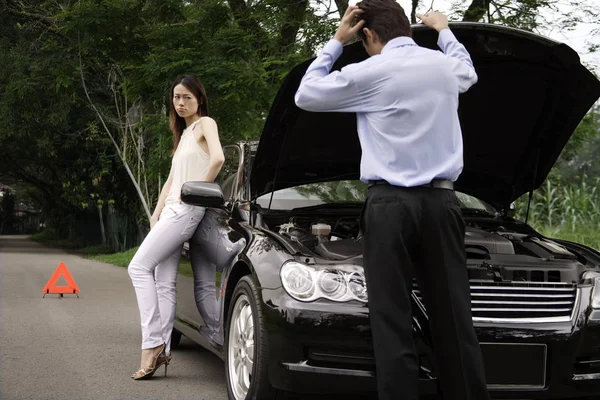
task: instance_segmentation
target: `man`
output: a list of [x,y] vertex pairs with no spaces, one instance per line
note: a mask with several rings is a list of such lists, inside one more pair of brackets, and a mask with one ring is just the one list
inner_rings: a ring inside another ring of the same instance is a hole
[[[442,13],[434,12],[419,16],[423,23],[439,32],[438,45],[444,53],[420,47],[412,40],[410,24],[403,9],[394,0],[364,0],[356,7],[349,7],[335,35],[308,69],[295,96],[296,105],[308,111],[356,112],[358,133],[362,149],[361,180],[369,185],[362,223],[364,238],[364,267],[367,281],[379,400],[418,400],[419,364],[413,339],[410,294],[414,274],[417,279],[429,315],[440,389],[445,400],[488,400],[481,350],[473,327],[464,246],[465,227],[453,185],[463,168],[462,136],[457,112],[459,95],[477,82],[477,76],[468,53],[449,30],[447,18]],[[358,33],[370,58],[330,74],[332,65],[342,52],[342,46]]]

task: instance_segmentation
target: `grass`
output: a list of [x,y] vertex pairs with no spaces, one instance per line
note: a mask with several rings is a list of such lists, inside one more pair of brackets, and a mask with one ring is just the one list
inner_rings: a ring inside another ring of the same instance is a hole
[[[60,248],[70,253],[79,255],[85,258],[102,262],[126,268],[135,254],[139,246],[122,252],[114,253],[105,246],[98,245],[82,248],[67,239],[60,239],[55,231],[51,228],[46,228],[45,230],[37,234],[32,235],[32,240],[36,241],[42,244],[52,247]],[[179,273],[186,276],[193,276],[190,261],[182,256],[179,266]]]
[[118,266],[123,267],[127,267],[135,254],[138,248],[136,247],[122,252],[109,254],[81,254],[87,258]]
[[586,245],[600,251],[600,230],[596,229],[577,229],[574,231],[559,227],[551,227],[541,226],[543,227],[536,228],[539,232],[548,237],[552,238],[561,239]]
[[74,249],[69,252],[80,255],[87,256],[104,255],[112,253],[111,252],[109,248],[102,245],[95,245],[97,246],[93,246],[82,248]]
[[[592,180],[593,184],[588,183],[588,179],[585,175],[578,184],[563,185],[558,178],[548,179],[540,189],[534,192],[530,209],[528,223],[543,234],[549,237],[572,241],[592,247],[600,250],[600,189],[600,177]],[[517,218],[524,221],[528,203],[528,195],[524,195],[517,202]]]
[[[126,268],[135,254],[139,247],[135,247],[126,251],[117,253],[107,254],[101,254],[85,253],[82,248],[78,253],[86,258],[110,264]],[[192,271],[190,261],[182,257],[179,266],[179,273],[186,276],[192,276]],[[91,250],[95,248],[87,248]]]
[[55,230],[51,228],[46,228],[45,230],[39,233],[32,235],[31,239],[48,246],[53,247],[59,248],[67,250],[72,250],[77,249],[78,245],[70,240],[68,239],[59,238]]

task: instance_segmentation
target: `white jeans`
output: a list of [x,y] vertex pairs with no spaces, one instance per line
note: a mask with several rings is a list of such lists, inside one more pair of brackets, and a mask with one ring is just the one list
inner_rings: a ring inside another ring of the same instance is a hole
[[162,211],[158,222],[150,231],[129,264],[128,271],[136,292],[137,300],[139,309],[142,334],[142,349],[154,348],[166,342],[166,354],[170,354],[170,340],[174,321],[176,301],[176,277],[183,243],[190,239],[204,215],[205,211],[203,207],[175,203],[166,205]]
[[200,333],[219,344],[223,344],[219,333],[220,323],[219,312],[221,297],[217,298],[216,293],[216,265],[208,260],[205,254],[197,249],[195,245],[190,245],[190,256],[194,279],[194,295],[197,308],[202,318],[204,324],[200,329]]

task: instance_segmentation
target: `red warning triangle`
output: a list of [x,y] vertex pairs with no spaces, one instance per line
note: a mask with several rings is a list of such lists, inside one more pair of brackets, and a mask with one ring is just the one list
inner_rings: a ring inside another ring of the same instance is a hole
[[[78,294],[80,290],[77,285],[64,263],[65,262],[61,262],[56,269],[45,286],[42,291],[45,294]],[[68,286],[56,286],[57,281],[59,280],[60,276],[63,276]]]

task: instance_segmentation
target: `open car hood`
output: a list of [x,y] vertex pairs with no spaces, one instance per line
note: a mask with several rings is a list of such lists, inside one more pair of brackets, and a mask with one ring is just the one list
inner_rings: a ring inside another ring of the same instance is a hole
[[[479,23],[451,23],[450,28],[471,55],[479,81],[460,97],[459,110],[464,146],[464,169],[456,184],[457,190],[473,195],[498,207],[503,207],[542,184],[579,122],[600,96],[600,81],[582,65],[576,52],[566,45],[528,32],[496,25]],[[356,129],[355,113],[318,113],[301,110],[295,105],[294,95],[312,59],[295,67],[284,80],[270,110],[257,150],[250,179],[252,197],[275,190],[308,183],[344,179],[359,179],[361,150]],[[360,42],[344,46],[343,53],[334,65],[333,70],[338,70],[348,64],[358,62],[368,57]],[[413,38],[419,45],[437,50],[437,32],[422,25],[415,25],[413,29]]]

